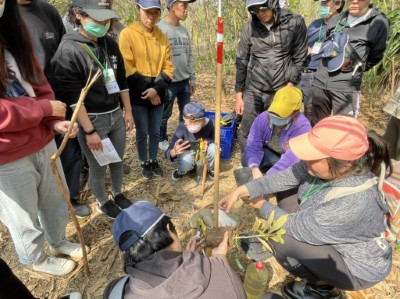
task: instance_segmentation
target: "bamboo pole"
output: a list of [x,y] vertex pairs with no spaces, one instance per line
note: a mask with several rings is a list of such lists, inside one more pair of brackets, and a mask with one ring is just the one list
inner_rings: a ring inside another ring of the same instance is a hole
[[101,75],[101,71],[100,68],[92,78],[92,69],[91,67],[88,80],[85,86],[82,90],[80,94],[78,102],[72,116],[70,125],[65,135],[61,144],[56,153],[51,156],[50,160],[52,171],[55,177],[58,186],[59,186],[61,193],[71,215],[71,217],[77,232],[82,250],[83,256],[84,267],[87,275],[91,274],[90,273],[88,264],[87,255],[85,244],[80,226],[66,189],[62,181],[56,162],[59,157],[63,151],[70,135],[74,124],[77,118],[78,113],[83,102],[89,90],[94,83]]
[[213,227],[216,228],[218,227],[218,218],[219,184],[220,160],[220,129],[221,107],[222,97],[223,73],[223,24],[222,11],[221,0],[219,0],[218,5],[218,12],[217,35],[217,71],[216,94],[216,100],[215,123],[215,154],[214,177],[214,188]]

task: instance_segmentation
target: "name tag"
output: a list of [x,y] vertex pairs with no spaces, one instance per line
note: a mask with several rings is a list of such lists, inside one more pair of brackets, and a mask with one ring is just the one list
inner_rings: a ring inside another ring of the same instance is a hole
[[109,95],[114,94],[120,92],[120,89],[118,83],[116,82],[115,75],[113,69],[110,68],[104,71],[103,72],[104,79],[105,83],[105,86]]
[[315,42],[312,48],[311,54],[312,52],[312,54],[316,54],[320,53],[321,47],[322,47],[322,43],[320,42]]

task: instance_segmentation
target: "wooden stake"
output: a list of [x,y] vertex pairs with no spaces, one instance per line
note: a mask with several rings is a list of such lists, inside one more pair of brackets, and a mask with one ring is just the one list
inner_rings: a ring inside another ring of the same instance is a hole
[[60,146],[56,152],[50,159],[51,167],[57,183],[60,189],[61,193],[71,215],[72,220],[76,229],[82,249],[84,266],[87,275],[90,274],[87,257],[87,254],[83,237],[79,223],[64,184],[63,184],[56,162],[59,157],[63,151],[70,135],[74,124],[77,118],[78,113],[81,106],[89,90],[94,83],[101,75],[101,70],[99,69],[96,74],[92,77],[92,67],[89,74],[88,80],[85,86],[82,90],[77,104],[71,119],[71,123],[66,133]]

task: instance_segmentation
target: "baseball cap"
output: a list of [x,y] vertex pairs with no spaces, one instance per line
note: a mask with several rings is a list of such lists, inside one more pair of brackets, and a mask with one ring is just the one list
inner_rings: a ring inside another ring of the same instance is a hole
[[169,8],[173,3],[178,2],[183,2],[192,3],[196,1],[197,0],[168,0],[167,3],[167,8]]
[[138,6],[144,10],[147,10],[152,8],[156,8],[161,10],[161,2],[158,0],[138,0],[137,3]]
[[[119,247],[123,251],[125,251],[133,245],[140,238],[146,235],[165,215],[156,207],[148,201],[143,200],[134,203],[119,214],[115,220],[112,227],[112,232],[115,242]],[[120,237],[126,232],[134,232],[127,240],[120,244]]]
[[73,0],[73,5],[74,5],[83,9],[83,11],[87,13],[92,19],[99,21],[103,21],[109,19],[120,19],[117,15],[111,8],[110,0]]
[[183,112],[183,116],[184,118],[194,120],[202,118],[205,116],[205,108],[202,103],[196,102],[190,102],[184,106]]
[[329,58],[327,61],[327,68],[328,72],[334,72],[340,69],[344,63],[346,47],[348,43],[349,36],[348,36],[347,32],[340,32],[332,35],[332,37],[325,42],[322,49],[322,57]]
[[330,157],[341,160],[352,161],[361,158],[367,151],[369,146],[366,129],[357,119],[348,116],[336,115],[324,119],[320,121],[314,126],[310,132],[300,135],[289,140],[290,149],[300,160],[311,161]]
[[273,101],[268,110],[268,112],[276,114],[279,118],[286,118],[292,114],[292,113],[300,108],[302,101],[302,94],[301,90],[296,87],[292,86],[285,86],[277,91],[273,99]]
[[267,0],[246,0],[246,7],[247,9],[252,6],[266,4],[264,5],[268,7],[269,1]]

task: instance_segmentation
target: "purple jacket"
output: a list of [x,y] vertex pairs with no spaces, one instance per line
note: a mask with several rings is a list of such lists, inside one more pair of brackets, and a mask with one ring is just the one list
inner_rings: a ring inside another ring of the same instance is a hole
[[[265,111],[256,118],[253,123],[248,136],[247,143],[244,153],[244,156],[249,166],[254,165],[260,166],[260,164],[263,158],[264,152],[263,148],[270,140],[272,136],[272,126],[269,121],[268,113]],[[288,128],[282,130],[280,134],[280,143],[283,153],[280,159],[273,167],[268,170],[267,174],[274,173],[285,169],[297,163],[299,160],[292,152],[289,148],[288,141],[292,138],[305,133],[311,130],[311,126],[307,118],[300,112],[291,123]]]

